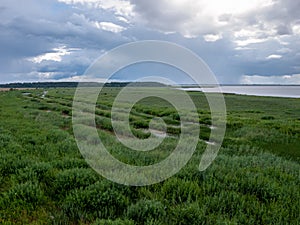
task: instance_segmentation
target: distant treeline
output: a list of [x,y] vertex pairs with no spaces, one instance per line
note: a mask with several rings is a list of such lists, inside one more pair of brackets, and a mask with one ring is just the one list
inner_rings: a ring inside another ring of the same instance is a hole
[[79,82],[37,82],[33,83],[14,83],[4,84],[0,84],[0,88],[41,88],[58,87],[77,87],[78,83]]
[[[11,89],[18,88],[75,88],[78,86],[79,82],[36,82],[32,83],[18,83],[0,84],[0,88],[13,88]],[[112,83],[108,83],[104,84],[105,87],[124,87],[128,85],[136,87],[160,87],[165,86],[164,84],[153,82],[133,82],[135,83],[127,82],[110,82]],[[99,87],[104,85],[102,84],[104,83],[88,82],[81,82],[80,84],[81,86],[90,87]]]

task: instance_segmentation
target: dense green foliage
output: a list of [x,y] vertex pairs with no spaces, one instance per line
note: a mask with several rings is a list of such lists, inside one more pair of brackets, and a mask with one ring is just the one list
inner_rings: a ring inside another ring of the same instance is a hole
[[[203,94],[194,92],[190,94],[197,106],[201,128],[199,143],[193,158],[178,174],[161,183],[145,187],[129,187],[113,183],[105,179],[92,170],[82,157],[74,140],[71,121],[73,96],[75,89],[53,89],[48,90],[47,94],[43,97],[44,89],[0,92],[0,224],[106,224],[110,225],[129,224],[254,224],[299,224],[300,218],[300,180],[299,176],[300,166],[300,99],[291,99],[226,95],[228,115],[226,136],[218,157],[205,172],[198,172],[199,162],[212,128],[209,108]],[[98,100],[96,110],[96,122],[99,135],[112,154],[121,161],[135,165],[148,165],[159,162],[170,154],[177,143],[177,138],[180,133],[180,119],[174,108],[163,100],[148,98],[137,103],[131,111],[130,122],[133,133],[140,138],[147,138],[150,134],[147,129],[151,118],[158,115],[166,122],[168,136],[158,149],[150,152],[134,152],[120,144],[113,134],[110,120],[112,101],[120,89],[107,87],[102,92],[103,97]],[[123,118],[122,112],[118,117]]]

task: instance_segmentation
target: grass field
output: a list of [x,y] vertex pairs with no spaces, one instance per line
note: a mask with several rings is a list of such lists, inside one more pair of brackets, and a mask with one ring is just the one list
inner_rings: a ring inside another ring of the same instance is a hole
[[[75,89],[47,89],[47,94],[41,89],[7,91],[0,94],[0,224],[159,224],[300,224],[300,103],[300,99],[294,99],[225,95],[227,110],[227,128],[224,142],[217,158],[205,172],[199,172],[198,168],[202,153],[206,147],[211,130],[211,116],[205,96],[197,91],[189,94],[196,104],[201,127],[199,141],[193,157],[179,173],[161,183],[144,187],[133,187],[120,185],[106,180],[91,169],[80,154],[73,135],[72,122],[72,104]],[[167,125],[167,136],[158,148],[150,152],[139,152],[131,151],[118,142],[113,133],[110,110],[115,96],[121,90],[117,88],[106,88],[102,91],[103,97],[98,100],[95,113],[95,119],[99,135],[113,156],[124,162],[134,165],[150,165],[158,162],[167,157],[176,145],[181,131],[179,117],[175,109],[164,101],[156,98],[148,98],[135,105],[131,111],[130,118],[131,129],[136,136],[142,139],[148,138],[150,134],[147,130],[151,119],[155,116],[161,117]],[[123,119],[121,111],[119,117]]]

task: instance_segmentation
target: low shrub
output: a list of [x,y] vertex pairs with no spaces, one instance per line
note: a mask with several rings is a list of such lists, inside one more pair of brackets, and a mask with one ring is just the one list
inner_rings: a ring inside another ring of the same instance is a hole
[[205,117],[207,116],[203,117],[200,117],[199,119],[199,123],[202,124],[208,125],[212,125],[212,122],[210,117]]
[[275,120],[275,117],[273,116],[264,116],[260,118],[263,120]]
[[25,183],[16,185],[11,189],[7,192],[3,194],[1,201],[1,206],[0,206],[2,209],[7,207],[11,208],[18,207],[24,207],[24,209],[26,209],[30,210],[35,209],[45,203],[46,198],[45,197],[43,192],[37,183],[29,181]]
[[42,111],[49,110],[50,110],[50,107],[46,105],[42,105],[37,108],[40,110],[44,110]]
[[113,131],[113,126],[112,128],[111,120],[110,118],[102,117],[97,116],[96,119],[95,118],[97,128],[104,129],[104,130]]
[[171,204],[178,205],[176,204],[186,203],[194,201],[197,201],[198,199],[201,195],[201,190],[196,182],[192,181],[186,181],[181,179],[175,178],[171,178],[164,183],[161,189],[161,191],[160,195],[162,199],[168,201],[170,205]]
[[203,140],[209,140],[211,132],[210,128],[209,128],[205,126],[201,126],[200,129],[200,131],[199,138]]
[[57,150],[58,148],[58,153],[61,155],[67,155],[74,154],[78,153],[78,146],[76,144],[75,140],[70,138],[64,138],[66,139],[62,140],[56,144]]
[[[154,200],[140,200],[135,204],[131,205],[128,209],[127,214],[128,218],[129,218],[133,220],[139,224],[148,224],[151,222],[152,224],[158,224],[158,222],[159,221],[164,220],[166,216],[166,208],[160,201]],[[156,223],[153,222],[158,221]]]
[[201,225],[201,224],[205,225],[207,224],[205,220],[205,211],[204,209],[200,207],[198,203],[194,203],[192,204],[188,204],[180,205],[176,207],[171,209],[170,212],[171,213],[169,216],[170,220],[170,224],[174,224],[183,225],[187,224],[187,220],[190,225],[194,224]]
[[69,192],[74,189],[82,187],[86,187],[94,183],[99,180],[99,176],[91,169],[79,168],[75,168],[73,169],[63,170],[57,174],[55,179],[53,183],[53,188],[54,194],[58,197],[64,196]]
[[13,136],[10,134],[4,133],[1,129],[0,132],[0,148],[3,149],[1,148],[6,148],[12,141],[13,140]]
[[181,134],[181,128],[174,127],[168,126],[167,129],[167,133],[174,134],[172,135],[177,135]]
[[0,155],[0,174],[5,177],[15,173],[20,169],[24,168],[32,164],[32,160],[29,158],[23,155],[22,157],[21,153],[19,154],[12,154],[6,153],[8,154],[4,154]]
[[63,158],[60,160],[56,160],[51,162],[51,165],[56,168],[59,169],[63,170],[65,169],[82,168],[89,168],[89,166],[85,160],[84,159],[72,158]]
[[96,115],[108,118],[111,118],[111,112],[109,111],[97,109],[96,108],[95,113]]
[[141,129],[148,129],[149,127],[149,121],[141,120],[136,120],[138,121],[133,121],[132,123],[133,127]]
[[91,221],[97,218],[106,219],[114,219],[119,217],[123,215],[127,205],[128,205],[128,199],[116,188],[110,182],[103,180],[105,181],[99,181],[94,184],[87,187],[75,190],[67,196],[63,203],[63,211],[65,215],[69,218],[74,221],[82,220],[89,220]]
[[134,221],[126,219],[124,220],[121,219],[113,220],[97,219],[96,221],[91,224],[92,225],[135,225]]
[[132,129],[132,134],[136,137],[140,139],[145,139],[149,138],[151,134],[149,133],[151,132],[145,132],[140,130],[134,129]]
[[166,124],[173,125],[178,125],[176,126],[180,125],[180,121],[176,120],[172,118],[168,117],[164,116],[166,117],[162,117],[162,118]]
[[72,112],[71,109],[68,109],[66,108],[62,110],[62,113],[63,115],[72,116]]
[[36,180],[36,181],[40,182],[44,181],[45,177],[45,174],[53,167],[48,163],[36,163],[34,164],[29,166],[23,169],[19,169],[15,177],[15,179],[19,182],[23,182],[32,181]]
[[57,129],[52,129],[51,132],[47,132],[46,137],[46,141],[51,143],[56,143],[61,142],[69,138],[69,136],[67,132]]

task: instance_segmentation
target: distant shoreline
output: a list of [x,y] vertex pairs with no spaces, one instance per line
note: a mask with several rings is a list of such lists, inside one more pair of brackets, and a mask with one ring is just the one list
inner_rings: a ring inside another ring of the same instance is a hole
[[[294,86],[299,86],[300,88],[300,84],[221,84],[218,86],[223,87],[228,87],[226,86],[233,87],[239,86],[252,87],[250,86],[255,87],[266,86],[266,87],[270,86],[271,87],[277,87],[284,86],[288,87],[289,86],[293,87]],[[201,85],[188,85],[184,84],[182,85],[177,85],[180,87],[186,88],[203,87],[208,88],[213,87],[217,87],[217,85],[207,85],[209,84]]]
[[241,85],[239,86],[230,86],[210,87],[206,87],[198,88],[194,87],[184,88],[177,88],[179,89],[190,92],[194,92],[215,93],[234,94],[239,95],[256,96],[267,97],[272,97],[293,98],[300,98],[300,86],[298,85],[291,85],[287,86],[283,85],[269,86],[262,85],[256,86],[253,85],[249,86]]
[[[85,84],[87,86],[99,86],[104,85],[104,84],[103,83],[93,82],[16,82],[14,83],[0,83],[0,88],[31,88],[64,87],[77,87],[79,83],[81,84]],[[285,87],[292,86],[300,86],[300,84],[218,84],[220,85],[212,84],[200,84],[202,85],[194,84],[180,84],[173,86],[175,87],[188,88],[203,87],[207,88],[220,86],[221,87],[225,87],[229,86],[230,87],[243,86],[247,87],[256,86],[267,86],[274,87],[287,86]],[[141,86],[145,85],[146,86],[165,86],[167,85],[156,82],[111,82],[105,84],[107,86],[114,87],[114,86],[118,87],[122,87],[126,86],[130,84]]]

